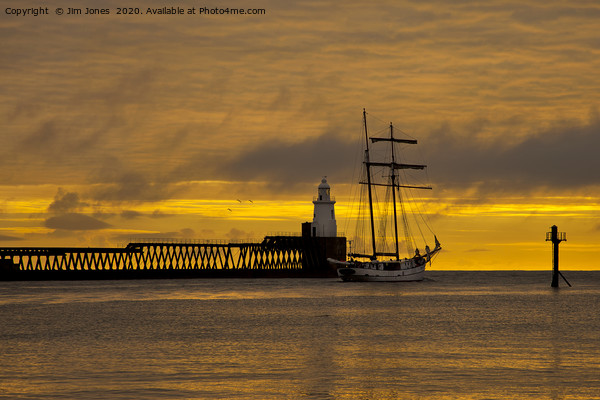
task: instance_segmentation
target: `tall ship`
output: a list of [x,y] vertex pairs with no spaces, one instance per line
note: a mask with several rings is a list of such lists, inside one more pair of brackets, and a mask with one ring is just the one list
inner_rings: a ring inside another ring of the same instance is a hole
[[[423,280],[426,267],[441,250],[441,244],[429,226],[421,204],[413,194],[421,190],[432,190],[431,186],[412,184],[408,181],[410,177],[409,172],[424,170],[427,165],[404,163],[400,149],[418,144],[416,139],[395,136],[393,124],[389,123],[389,131],[384,136],[370,137],[367,125],[367,112],[363,108],[364,156],[359,182],[360,192],[356,214],[357,233],[346,262],[329,258],[328,262],[337,269],[338,276],[344,281],[381,281],[394,282]],[[429,229],[434,239],[433,250],[426,242],[422,252],[418,247],[414,234],[417,230],[425,243],[424,228]],[[381,194],[384,200],[379,201]]]

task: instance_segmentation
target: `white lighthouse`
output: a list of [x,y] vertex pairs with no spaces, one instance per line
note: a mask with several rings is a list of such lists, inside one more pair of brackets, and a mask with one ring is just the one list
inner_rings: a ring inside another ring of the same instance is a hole
[[323,178],[318,188],[318,196],[314,198],[313,202],[314,206],[314,217],[311,226],[311,235],[314,237],[337,237],[337,224],[336,224],[334,208],[335,200],[330,197],[330,186],[327,182],[326,177]]

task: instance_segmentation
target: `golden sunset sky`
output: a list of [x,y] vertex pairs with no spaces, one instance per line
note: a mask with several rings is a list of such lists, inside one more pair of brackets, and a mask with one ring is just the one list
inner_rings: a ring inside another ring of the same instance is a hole
[[[323,175],[331,184],[340,232],[348,228],[352,178],[361,131],[362,109],[418,139],[421,158],[428,166],[427,175],[434,190],[426,192],[429,217],[444,248],[433,269],[551,269],[551,245],[543,239],[552,224],[567,233],[568,242],[561,244],[561,269],[598,269],[600,233],[600,4],[596,1],[333,1],[216,0],[208,3],[189,1],[52,1],[49,15],[25,16],[7,14],[6,8],[40,7],[40,2],[5,0],[0,11],[0,115],[2,119],[0,156],[0,246],[122,246],[138,238],[221,239],[259,239],[271,232],[300,232],[300,223],[312,220],[312,200]],[[264,15],[197,15],[201,7],[264,8]],[[56,15],[55,7],[108,8],[111,15]],[[196,15],[146,15],[147,7],[196,7]],[[119,6],[140,7],[141,15],[115,15]]]

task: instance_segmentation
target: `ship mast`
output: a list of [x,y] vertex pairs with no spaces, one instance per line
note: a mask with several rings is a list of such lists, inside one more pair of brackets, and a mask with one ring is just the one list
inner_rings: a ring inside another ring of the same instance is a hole
[[375,233],[374,218],[372,198],[371,178],[369,154],[369,140],[367,126],[366,111],[363,107],[363,118],[365,134],[366,141],[365,160],[369,202],[369,206],[371,227],[372,245],[372,249],[373,253],[372,258],[375,259],[377,254],[376,249],[376,242]]
[[397,216],[396,191],[396,183],[395,168],[393,167],[395,163],[394,141],[393,130],[393,126],[390,121],[390,128],[391,150],[391,162],[392,160],[391,169],[391,185],[393,206],[394,216],[394,223],[395,245],[395,255],[397,260],[399,260],[399,241],[398,237]]

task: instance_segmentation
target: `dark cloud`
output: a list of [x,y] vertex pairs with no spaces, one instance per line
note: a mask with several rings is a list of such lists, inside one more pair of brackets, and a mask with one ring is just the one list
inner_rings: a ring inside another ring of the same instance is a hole
[[465,251],[466,253],[477,252],[488,252],[492,250],[485,248],[474,248]]
[[315,138],[310,138],[297,143],[292,143],[274,140],[260,144],[253,148],[249,149],[237,157],[225,162],[217,173],[222,174],[223,178],[234,180],[257,180],[271,182],[275,185],[291,188],[298,184],[314,182],[316,178],[326,175],[348,176],[348,168],[352,168],[356,146],[337,135],[328,133]]
[[[563,122],[519,140],[513,137],[499,138],[489,138],[483,133],[495,123],[483,118],[477,118],[465,124],[469,134],[462,135],[455,132],[447,125],[419,140],[421,150],[415,151],[424,155],[409,161],[423,162],[429,166],[428,173],[430,180],[440,186],[451,189],[465,189],[476,187],[486,191],[518,192],[552,188],[565,189],[600,185],[600,158],[597,154],[600,144],[600,119],[595,112],[587,123]],[[292,190],[296,185],[315,182],[315,178],[323,175],[336,176],[336,181],[349,183],[354,165],[361,162],[356,141],[352,142],[334,134],[326,134],[296,143],[286,143],[282,141],[265,142],[223,163],[218,173],[222,179],[266,181],[279,190]],[[510,119],[505,122],[509,129],[515,122]]]
[[44,224],[47,228],[59,230],[67,230],[71,231],[78,230],[97,230],[109,228],[112,225],[87,215],[75,213],[68,213],[62,215],[51,217],[46,220]]
[[158,219],[159,218],[166,218],[172,216],[172,214],[169,214],[165,213],[159,209],[155,209],[150,216],[152,218]]
[[117,202],[128,201],[152,202],[170,198],[178,191],[169,182],[165,182],[162,178],[153,178],[151,173],[121,171],[113,170],[112,172],[104,171],[101,180],[105,183],[95,188],[91,192],[92,197],[96,200]]
[[[432,180],[445,187],[464,188],[478,185],[486,189],[503,188],[506,192],[514,191],[533,190],[541,188],[553,188],[561,190],[579,187],[600,185],[600,158],[597,153],[600,146],[600,119],[593,117],[588,124],[564,124],[538,133],[512,145],[499,138],[492,140],[470,140],[442,131],[430,135],[426,152]],[[450,129],[447,125],[444,130]]]
[[79,198],[78,193],[74,192],[66,192],[61,188],[59,188],[55,196],[54,201],[50,204],[48,208],[48,212],[55,213],[67,213],[79,210],[82,207],[87,206],[87,203],[82,202]]
[[120,215],[122,218],[127,219],[135,219],[140,217],[144,215],[143,214],[137,211],[133,210],[123,210]]
[[19,150],[34,151],[44,150],[47,151],[56,147],[56,145],[59,141],[61,134],[60,130],[57,127],[55,121],[46,121],[23,138],[21,139],[20,143]]
[[571,18],[575,18],[579,20],[584,19],[590,19],[597,20],[600,16],[600,10],[598,7],[576,6],[565,6],[561,5],[548,7],[548,5],[536,6],[523,4],[516,6],[516,10],[512,13],[512,17],[518,21],[527,24],[553,21],[561,19],[563,20]]
[[155,219],[162,218],[167,218],[172,216],[172,214],[165,213],[158,209],[155,209],[152,213],[148,214],[133,210],[123,210],[120,214],[121,217],[125,219],[135,219],[139,218],[144,217]]
[[[80,120],[74,121],[65,116],[59,117],[53,117],[37,124],[30,122],[34,127],[30,130],[24,132],[13,149],[22,155],[23,161],[38,163],[43,163],[48,168],[69,167],[76,164],[78,169],[90,162],[90,154],[99,150],[103,136],[103,129],[106,125],[106,121],[99,121],[97,117],[86,115],[84,121]],[[100,127],[91,130],[90,126],[95,127]],[[89,126],[81,126],[85,124]]]
[[19,241],[24,240],[23,238],[19,237],[15,237],[13,236],[0,234],[0,242],[7,241]]

